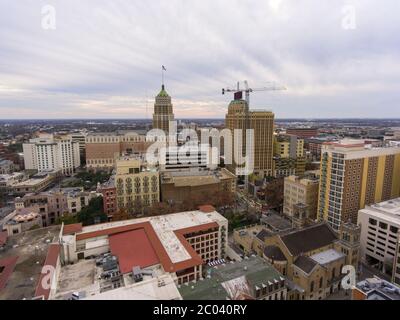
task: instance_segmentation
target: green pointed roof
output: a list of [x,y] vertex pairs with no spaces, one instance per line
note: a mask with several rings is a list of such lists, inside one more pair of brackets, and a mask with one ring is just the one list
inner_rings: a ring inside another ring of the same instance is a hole
[[160,97],[169,97],[168,93],[166,92],[165,87],[163,84],[161,90],[157,96]]

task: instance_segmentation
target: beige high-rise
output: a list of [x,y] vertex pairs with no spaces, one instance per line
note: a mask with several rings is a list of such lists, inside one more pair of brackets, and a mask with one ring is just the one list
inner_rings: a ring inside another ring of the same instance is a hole
[[[249,111],[248,116],[248,120],[246,118],[246,112],[247,104],[245,100],[239,99],[231,101],[229,105],[225,120],[225,126],[232,131],[232,139],[235,145],[234,132],[235,129],[243,129],[242,140],[243,142],[242,147],[243,153],[245,156],[246,144],[246,122],[248,121],[248,128],[254,130],[254,173],[255,173],[261,176],[269,176],[273,175],[273,141],[274,119],[274,114],[270,111]],[[235,173],[235,157],[233,157],[233,165],[227,165],[229,170]]]
[[171,102],[171,98],[166,91],[164,85],[162,85],[162,89],[155,99],[153,119],[153,129],[160,129],[164,131],[166,135],[169,133],[169,122],[174,121],[173,106]]

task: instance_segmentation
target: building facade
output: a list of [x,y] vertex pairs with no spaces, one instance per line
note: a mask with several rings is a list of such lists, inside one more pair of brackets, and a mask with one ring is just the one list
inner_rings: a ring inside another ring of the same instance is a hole
[[300,138],[307,138],[316,137],[318,134],[318,128],[312,127],[293,127],[291,128],[287,128],[286,131],[287,134],[294,135]]
[[335,230],[338,230],[342,222],[352,221],[353,223],[357,222],[358,211],[367,205],[391,199],[399,196],[400,190],[400,149],[396,147],[386,148],[374,148],[368,147],[362,142],[351,140],[343,140],[339,142],[323,144],[321,159],[319,196],[318,213],[319,219],[327,221]]
[[120,132],[110,133],[91,133],[86,136],[86,166],[88,170],[106,170],[110,171],[114,169],[117,160],[121,155],[138,154],[144,154],[152,142],[147,141],[146,134],[139,132]]

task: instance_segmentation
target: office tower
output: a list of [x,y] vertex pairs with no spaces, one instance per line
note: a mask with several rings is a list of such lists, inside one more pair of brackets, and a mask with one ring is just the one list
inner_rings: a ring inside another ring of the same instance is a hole
[[164,131],[166,135],[169,133],[169,122],[174,121],[173,106],[171,102],[171,98],[168,94],[165,89],[164,83],[161,90],[155,99],[153,119],[153,129],[160,129]]
[[27,169],[37,169],[39,172],[51,170],[59,170],[66,175],[70,175],[74,173],[76,168],[80,167],[80,157],[79,142],[73,142],[71,138],[67,135],[61,136],[57,136],[42,134],[38,138],[32,139],[27,143],[23,143],[23,148],[25,167]]
[[374,148],[362,142],[355,140],[341,140],[343,141],[327,143],[322,146],[321,152],[320,181],[318,213],[320,220],[326,220],[335,230],[339,229],[341,223],[349,221],[356,223],[357,219],[358,210],[362,209],[367,205],[391,199],[399,196],[400,188],[400,148],[396,147],[384,148]]
[[[247,119],[246,112],[247,104],[245,100],[242,99],[241,94],[237,94],[234,99],[229,105],[225,120],[225,124],[226,128],[230,129],[232,133],[232,137],[233,145],[231,150],[232,160],[232,164],[227,164],[228,169],[234,173],[236,168],[241,166],[235,163],[235,150],[233,146],[237,143],[234,137],[234,130],[238,129],[242,129],[242,149],[238,148],[236,158],[237,160],[240,150],[241,150],[245,156],[246,151],[246,127],[254,130],[254,152],[253,156],[254,162],[254,173],[263,177],[273,175],[273,141],[274,119],[274,114],[270,111],[249,111]],[[248,127],[246,124],[248,121]]]

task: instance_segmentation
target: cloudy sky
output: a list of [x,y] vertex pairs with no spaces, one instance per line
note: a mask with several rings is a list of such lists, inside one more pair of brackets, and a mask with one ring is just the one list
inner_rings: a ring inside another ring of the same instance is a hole
[[[292,0],[148,0],[0,0],[0,119],[31,118],[150,118],[155,96],[159,90],[161,79],[161,64],[166,66],[166,87],[173,99],[175,115],[179,118],[223,118],[231,96],[221,96],[221,87],[233,87],[238,80],[248,80],[250,86],[256,88],[268,86],[271,81],[286,86],[286,91],[254,92],[251,98],[251,109],[272,109],[278,118],[365,117],[400,117],[400,62],[399,21],[400,0],[352,0],[348,1]],[[55,29],[48,29],[52,22],[46,4],[55,8]]]

